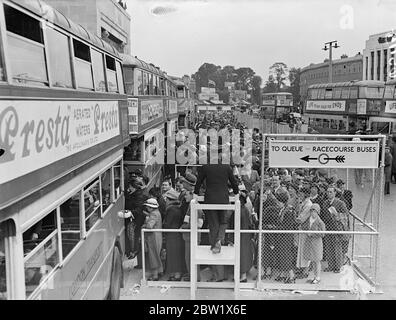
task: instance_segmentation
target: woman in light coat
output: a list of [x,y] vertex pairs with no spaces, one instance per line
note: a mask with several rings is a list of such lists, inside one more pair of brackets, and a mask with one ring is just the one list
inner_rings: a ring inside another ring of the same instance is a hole
[[[160,255],[161,251],[162,243],[162,232],[145,232],[145,265],[149,282],[150,281],[158,281],[158,274],[163,272],[163,268]],[[161,215],[159,209],[159,205],[156,199],[150,197],[144,204],[144,212],[146,215],[145,223],[143,224],[142,228],[149,229],[162,229],[162,222]]]
[[[314,270],[314,278],[308,282],[314,284],[320,283],[321,265],[321,261],[323,257],[323,240],[322,242],[323,234],[321,233],[310,233],[306,235],[303,250],[303,257],[307,260],[314,264],[313,268]],[[319,217],[320,212],[320,208],[319,204],[313,204],[310,209],[310,216],[302,225],[302,230],[320,231],[324,231],[326,230],[324,222]],[[306,270],[306,273],[309,273],[309,265]]]
[[[310,198],[310,187],[303,187],[300,192],[300,198],[303,199],[301,204],[299,213],[296,220],[299,225],[299,230],[302,230],[302,224],[307,221],[310,216],[310,209],[312,205]],[[296,267],[299,269],[300,273],[296,278],[305,278],[309,276],[306,272],[306,269],[309,265],[309,260],[306,260],[303,255],[303,250],[305,243],[307,237],[306,234],[298,234],[298,245],[297,256]]]

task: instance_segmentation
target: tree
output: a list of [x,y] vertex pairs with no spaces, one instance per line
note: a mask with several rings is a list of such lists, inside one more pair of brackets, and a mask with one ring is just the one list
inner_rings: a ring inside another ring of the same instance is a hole
[[300,96],[300,81],[301,69],[299,68],[292,67],[289,72],[289,76],[288,77],[290,82],[290,86],[288,91],[292,93],[293,94],[294,106],[298,106],[300,102],[301,97]]
[[216,82],[216,86],[217,84],[216,80],[212,78],[212,75],[218,71],[222,67],[209,63],[204,63],[193,76],[194,80],[195,78],[196,84],[197,92],[200,92],[200,88],[203,87],[207,87],[208,85],[208,80],[210,79]]
[[277,85],[273,76],[273,75],[270,74],[267,81],[266,82],[265,87],[263,89],[263,93],[272,93],[277,91]]
[[256,104],[261,105],[261,89],[262,79],[260,76],[254,75],[252,78],[251,84],[252,86],[252,94],[251,101]]
[[235,82],[235,89],[251,92],[257,104],[260,102],[260,93],[261,78],[255,75],[255,72],[249,67],[242,67],[237,69],[233,66],[228,65],[224,67],[209,63],[204,63],[192,77],[196,82],[197,93],[200,92],[200,88],[208,86],[208,81],[211,80],[215,82],[216,91],[219,95],[219,100],[228,101],[230,94],[225,86],[225,82]]
[[270,73],[273,77],[275,80],[277,87],[277,92],[280,91],[281,88],[285,86],[285,82],[287,79],[288,68],[286,64],[282,62],[276,62],[278,63],[274,63],[270,68]]
[[235,71],[237,75],[237,85],[236,89],[248,91],[252,89],[251,83],[252,79],[255,74],[255,72],[249,67],[243,67],[235,70]]

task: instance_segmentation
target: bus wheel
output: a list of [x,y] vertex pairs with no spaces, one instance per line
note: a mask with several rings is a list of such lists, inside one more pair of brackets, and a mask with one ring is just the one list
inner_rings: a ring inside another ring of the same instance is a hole
[[113,259],[111,275],[110,282],[110,287],[108,297],[109,300],[119,300],[120,296],[120,292],[122,276],[122,261],[120,252],[118,247],[116,246],[115,245],[113,252]]

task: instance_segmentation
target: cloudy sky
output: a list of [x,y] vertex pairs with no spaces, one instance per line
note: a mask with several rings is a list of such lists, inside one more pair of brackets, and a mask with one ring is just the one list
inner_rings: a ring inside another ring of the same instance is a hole
[[303,67],[313,63],[322,62],[329,54],[321,49],[326,41],[338,40],[340,47],[334,51],[334,57],[338,58],[345,53],[350,57],[362,51],[369,35],[396,29],[396,0],[212,0],[126,0],[132,20],[132,54],[148,62],[154,63],[169,74],[177,76],[194,73],[202,63],[207,62],[222,66],[231,65],[238,67],[250,67],[263,78],[263,84],[268,77],[268,69],[275,62],[284,62],[290,67]]

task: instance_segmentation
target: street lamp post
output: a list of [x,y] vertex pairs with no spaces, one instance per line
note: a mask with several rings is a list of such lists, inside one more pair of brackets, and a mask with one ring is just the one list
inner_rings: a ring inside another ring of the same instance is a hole
[[329,50],[329,83],[332,83],[332,48],[338,48],[340,47],[337,42],[337,40],[333,41],[332,41],[325,43],[323,50],[325,51]]

